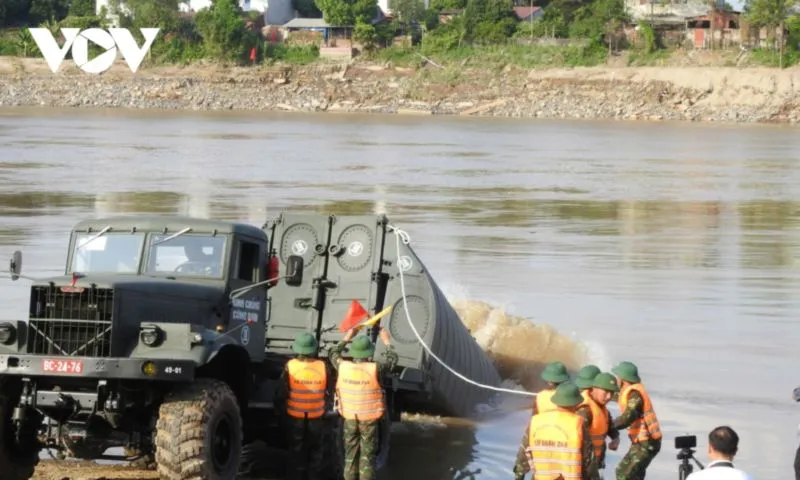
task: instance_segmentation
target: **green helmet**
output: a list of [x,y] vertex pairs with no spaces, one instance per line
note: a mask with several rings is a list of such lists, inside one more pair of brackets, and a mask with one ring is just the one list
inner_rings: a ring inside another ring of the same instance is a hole
[[560,361],[555,361],[546,365],[541,374],[541,378],[545,381],[550,383],[559,384],[570,379],[565,364]]
[[551,398],[552,403],[561,407],[574,407],[583,403],[584,399],[577,385],[570,381],[566,381],[558,386]]
[[305,332],[297,336],[292,346],[293,351],[301,355],[312,355],[316,354],[318,346],[316,338],[310,333]]
[[638,372],[638,367],[634,363],[627,361],[621,361],[617,366],[612,369],[612,372],[620,379],[627,382],[635,384],[636,383],[640,383],[641,379]]
[[619,388],[617,380],[611,373],[604,372],[597,375],[594,379],[592,383],[591,387],[601,389],[612,393],[619,392]]
[[354,359],[362,359],[371,358],[374,352],[375,347],[371,340],[362,334],[352,341],[349,351],[349,355]]
[[581,389],[587,389],[592,387],[592,382],[597,375],[601,373],[601,370],[596,366],[591,364],[583,367],[579,372],[575,380],[575,384]]

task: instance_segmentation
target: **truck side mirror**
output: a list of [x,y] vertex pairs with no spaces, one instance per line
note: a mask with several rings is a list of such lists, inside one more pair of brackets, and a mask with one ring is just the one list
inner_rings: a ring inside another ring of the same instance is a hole
[[10,259],[9,269],[11,276],[11,280],[14,281],[18,280],[20,277],[22,265],[22,252],[18,250],[13,252],[11,260]]
[[303,279],[303,275],[304,261],[303,257],[296,255],[290,255],[287,260],[286,265],[286,269],[285,280],[287,285],[292,286],[301,286]]

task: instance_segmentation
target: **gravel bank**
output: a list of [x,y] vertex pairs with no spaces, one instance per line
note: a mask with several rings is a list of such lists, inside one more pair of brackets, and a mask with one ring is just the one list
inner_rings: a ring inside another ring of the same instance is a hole
[[510,66],[500,71],[461,70],[429,66],[415,69],[378,65],[319,64],[307,67],[221,69],[213,66],[202,67],[146,69],[133,76],[122,63],[102,76],[93,76],[65,67],[54,76],[40,60],[0,58],[0,107],[33,106],[51,107],[152,108],[158,109],[353,112],[437,115],[471,115],[538,118],[657,120],[751,123],[797,123],[800,119],[800,76],[792,70],[716,68],[712,67],[608,68],[525,70]]

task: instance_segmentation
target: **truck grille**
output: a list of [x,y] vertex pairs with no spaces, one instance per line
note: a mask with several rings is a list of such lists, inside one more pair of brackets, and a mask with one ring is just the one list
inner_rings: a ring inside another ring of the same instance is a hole
[[109,289],[85,288],[74,291],[62,291],[62,287],[38,287],[32,287],[29,333],[27,341],[27,353],[66,356],[110,357],[111,351],[112,316],[113,308],[113,290]]

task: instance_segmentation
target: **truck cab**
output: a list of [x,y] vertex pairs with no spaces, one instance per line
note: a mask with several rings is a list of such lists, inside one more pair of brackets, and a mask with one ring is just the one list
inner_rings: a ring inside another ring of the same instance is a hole
[[[28,319],[0,322],[0,383],[9,394],[0,400],[11,403],[0,406],[0,415],[20,409],[13,422],[16,430],[35,431],[32,427],[44,414],[50,421],[43,447],[67,450],[67,456],[89,459],[108,458],[103,452],[115,446],[141,452],[153,452],[159,408],[175,391],[188,391],[213,382],[217,390],[229,388],[240,410],[246,410],[251,367],[262,362],[265,354],[266,295],[269,287],[268,270],[269,239],[263,229],[245,224],[176,216],[124,216],[83,220],[71,229],[63,275],[37,279],[21,276],[22,254],[15,251],[10,265],[11,279],[31,279]],[[28,467],[4,463],[3,447],[0,443],[0,470]],[[293,273],[302,276],[302,265]]]

